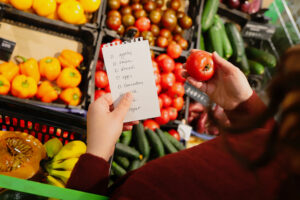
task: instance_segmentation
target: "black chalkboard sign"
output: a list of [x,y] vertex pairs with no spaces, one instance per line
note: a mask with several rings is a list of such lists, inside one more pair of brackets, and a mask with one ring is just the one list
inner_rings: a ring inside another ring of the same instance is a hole
[[269,24],[263,24],[251,21],[249,21],[244,27],[242,31],[242,36],[246,38],[254,38],[262,40],[267,40],[271,39],[271,38],[275,32],[275,30],[276,30],[274,26]]
[[15,47],[16,43],[2,38],[0,38],[0,60],[6,61],[10,61],[9,60],[12,54]]

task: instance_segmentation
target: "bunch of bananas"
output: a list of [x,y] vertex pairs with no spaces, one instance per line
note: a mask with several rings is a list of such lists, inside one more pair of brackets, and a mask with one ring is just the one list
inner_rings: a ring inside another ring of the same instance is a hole
[[47,182],[52,185],[60,187],[65,187],[66,184],[70,176],[72,171],[80,156],[86,152],[86,145],[84,142],[77,140],[70,142],[63,146],[60,140],[56,138],[52,138],[44,144],[45,148],[46,148],[47,154],[50,159],[44,166],[49,174],[47,177]]

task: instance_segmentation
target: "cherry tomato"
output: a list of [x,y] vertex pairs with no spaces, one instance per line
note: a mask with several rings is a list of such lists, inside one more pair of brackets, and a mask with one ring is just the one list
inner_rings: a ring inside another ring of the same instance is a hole
[[159,66],[158,68],[158,63],[154,60],[152,60],[152,64],[154,71],[154,73],[160,73]]
[[171,57],[175,59],[180,57],[181,53],[182,53],[182,49],[180,45],[175,43],[171,43],[168,47],[167,50],[167,54]]
[[182,109],[184,104],[184,100],[183,97],[176,97],[178,98],[174,98],[172,104],[172,106],[176,108],[178,111]]
[[110,87],[109,83],[105,88],[106,89],[104,89],[106,93],[111,93]]
[[116,44],[122,44],[122,40],[118,39],[114,39],[111,43]]
[[102,96],[103,95],[107,93],[103,90],[95,90],[94,100],[96,100]]
[[171,135],[179,141],[180,141],[180,135],[176,130],[172,129],[170,130],[169,131],[170,136]]
[[163,101],[161,97],[158,97],[158,98],[160,109],[162,109],[163,105]]
[[135,25],[141,33],[143,31],[148,31],[150,29],[151,25],[150,19],[146,17],[143,17],[139,18],[135,23]]
[[182,97],[183,96],[185,91],[182,83],[176,82],[178,83],[176,83],[171,87],[170,87],[168,91],[168,95],[172,98]]
[[176,68],[176,67],[175,65],[174,75],[175,73],[176,81],[179,82],[183,83],[187,80],[182,76],[182,72],[185,70],[182,68]]
[[174,74],[170,72],[171,73],[165,73],[161,74],[161,83],[162,89],[168,89],[168,88],[173,86],[175,82],[175,78],[176,79]]
[[156,118],[155,119],[156,122],[161,125],[166,124],[168,123],[170,119],[169,117],[169,113],[167,109],[162,109],[161,112],[161,116]]
[[108,16],[106,23],[108,27],[109,28],[113,30],[117,31],[120,26],[121,26],[122,22],[121,23],[121,18],[120,18],[116,16],[110,16],[109,18]]
[[95,83],[96,87],[101,88],[105,88],[108,84],[108,78],[106,72],[102,71],[97,71],[95,74]]
[[145,129],[150,129],[154,131],[159,128],[160,128],[159,124],[155,121],[151,119],[148,119],[144,121],[143,126],[144,124]]
[[175,69],[183,69],[183,64],[178,62],[176,63],[175,64]]
[[162,48],[164,48],[168,46],[168,39],[166,37],[160,36],[156,39],[156,45]]
[[160,94],[159,97],[160,98],[161,98],[163,103],[163,107],[166,108],[170,106],[171,106],[172,102],[171,96],[170,98],[167,94],[163,93],[164,94]]
[[160,84],[161,80],[161,77],[160,73],[155,72],[154,74],[155,78],[155,81],[156,85]]
[[104,70],[104,62],[102,60],[98,60],[96,66],[96,71]]
[[170,58],[167,54],[160,54],[160,55],[156,57],[156,62],[158,63],[162,60],[167,57]]
[[163,72],[168,73],[173,71],[175,67],[175,63],[173,59],[169,57],[167,57],[158,62],[158,64],[160,68]]
[[162,89],[161,85],[159,84],[160,85],[156,85],[157,89],[157,94],[161,94],[160,93]]
[[169,112],[169,116],[170,120],[175,120],[177,118],[178,114],[178,113],[177,109],[173,107],[168,107],[170,108],[167,108]]
[[199,51],[193,52],[188,58],[186,63],[186,67],[188,74],[194,78],[199,81],[206,81],[213,77],[214,71],[214,63],[211,54],[210,54],[207,52],[200,50]]
[[103,55],[102,50],[103,46],[107,43],[102,43],[104,44],[101,44],[99,52],[99,56],[98,56],[100,60],[104,61],[103,60]]
[[188,44],[187,40],[186,40],[182,38],[180,39],[179,39],[177,43],[178,43],[183,50],[186,50],[188,48]]

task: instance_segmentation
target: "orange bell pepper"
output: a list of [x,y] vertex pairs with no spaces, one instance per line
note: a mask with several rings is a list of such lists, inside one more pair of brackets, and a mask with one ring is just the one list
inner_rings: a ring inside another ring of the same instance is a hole
[[49,81],[45,81],[44,80],[38,88],[38,90],[36,96],[38,98],[43,102],[49,103],[56,100],[57,99],[60,92],[61,91],[60,88],[53,86]]
[[80,54],[74,51],[70,50],[63,50],[59,56],[58,59],[63,67],[65,68],[69,67],[73,68],[77,68],[83,60],[83,56]]
[[45,57],[39,61],[39,69],[41,76],[43,76],[47,78],[48,80],[52,81],[56,79],[59,75],[61,71],[61,67],[60,63],[57,58],[51,57]]
[[76,87],[72,88],[68,88],[62,91],[62,93],[60,95],[60,99],[64,101],[65,103],[69,105],[76,106],[79,104],[81,97],[82,94],[81,93],[80,89]]
[[79,71],[77,69],[73,68],[66,68],[64,69],[63,69],[58,78],[56,82],[59,87],[64,88],[73,87],[77,87],[81,81],[81,75]]
[[21,59],[23,62],[19,64],[20,70],[22,72],[20,73],[33,78],[37,82],[35,83],[39,83],[40,79],[40,74],[39,70],[38,63],[34,58],[31,58],[27,59],[21,56],[17,56],[17,58]]
[[28,77],[24,75],[17,75],[12,82],[12,87],[11,91],[14,96],[21,98],[30,98],[34,96],[36,94],[37,90],[37,84],[35,80],[31,77]]
[[10,88],[10,83],[6,77],[2,75],[0,75],[0,93],[1,95],[5,95],[9,92]]
[[12,80],[15,76],[19,74],[19,67],[15,64],[12,62],[5,62],[1,64],[0,65],[0,74],[4,76],[9,80],[7,81],[12,81]]

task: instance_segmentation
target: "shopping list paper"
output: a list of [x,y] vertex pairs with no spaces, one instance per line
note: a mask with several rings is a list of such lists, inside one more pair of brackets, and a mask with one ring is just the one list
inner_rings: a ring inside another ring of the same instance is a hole
[[115,108],[117,106],[121,98],[125,93],[130,92],[133,94],[133,102],[127,115],[125,118],[124,122],[128,122],[138,120],[157,117],[160,116],[160,112],[157,92],[150,53],[150,50],[148,41],[141,38],[138,38],[130,42],[125,42],[121,44],[106,44],[102,49],[105,64],[108,76],[112,96]]

